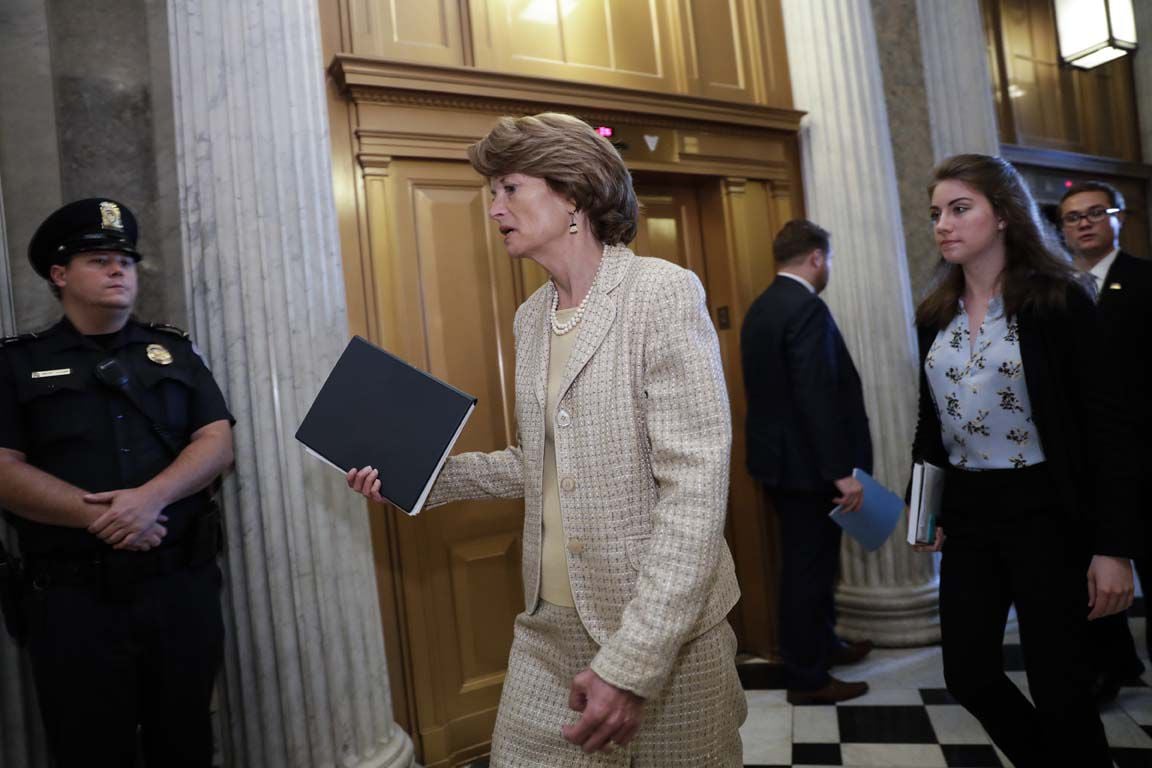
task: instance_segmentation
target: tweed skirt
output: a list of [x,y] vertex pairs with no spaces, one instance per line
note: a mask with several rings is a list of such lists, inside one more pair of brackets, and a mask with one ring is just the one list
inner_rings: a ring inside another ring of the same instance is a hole
[[515,622],[514,638],[492,742],[492,768],[592,768],[734,768],[743,765],[739,730],[747,714],[746,700],[735,669],[736,638],[728,622],[723,621],[682,648],[670,678],[662,692],[645,703],[642,726],[631,744],[615,752],[587,754],[563,738],[561,726],[577,723],[580,714],[568,708],[569,686],[574,676],[588,667],[599,648],[587,633],[575,609],[562,607],[541,600],[535,614],[520,613]]

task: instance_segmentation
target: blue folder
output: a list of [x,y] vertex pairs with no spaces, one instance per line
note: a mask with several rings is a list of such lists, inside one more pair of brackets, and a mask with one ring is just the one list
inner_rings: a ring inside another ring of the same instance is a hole
[[863,486],[863,498],[861,507],[855,512],[844,512],[839,505],[833,509],[829,516],[868,551],[875,551],[888,539],[898,522],[905,505],[903,499],[882,485],[867,473],[857,467],[852,474]]

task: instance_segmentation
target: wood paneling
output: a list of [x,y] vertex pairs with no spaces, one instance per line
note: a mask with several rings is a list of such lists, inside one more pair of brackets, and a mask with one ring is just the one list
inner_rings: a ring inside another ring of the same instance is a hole
[[641,89],[675,92],[677,88],[671,56],[674,49],[665,0],[471,0],[471,16],[476,62],[480,68]]
[[745,404],[739,334],[745,311],[774,274],[771,255],[758,245],[770,241],[778,225],[770,184],[758,180],[705,178],[679,184],[660,184],[659,177],[646,173],[637,183],[637,194],[643,206],[638,235],[633,247],[637,253],[666,259],[693,270],[705,285],[709,310],[717,327],[720,349],[733,416],[733,441],[726,535],[735,560],[742,596],[730,617],[738,635],[740,650],[770,659],[777,658],[776,607],[776,529],[773,514],[756,481],[748,473],[745,466]]
[[[367,177],[366,198],[371,235],[370,270],[380,324],[369,337],[406,359],[478,397],[478,407],[458,443],[457,451],[501,449],[514,441],[512,318],[520,299],[513,262],[508,259],[488,219],[486,184],[464,163],[397,160]],[[405,627],[408,675],[417,693],[413,709],[424,762],[429,765],[449,765],[485,750],[499,699],[515,615],[523,609],[520,567],[522,516],[521,501],[464,503],[427,511],[412,520],[396,512],[377,512],[397,516],[390,529],[397,542],[394,567],[402,589],[399,609]]]
[[466,63],[466,50],[462,27],[460,0],[346,0],[351,52],[363,55],[375,55],[419,63],[462,66]]
[[990,63],[997,103],[1001,137],[1004,143],[1137,161],[1140,156],[1131,55],[1085,72],[1060,63],[1053,7],[1050,0],[982,0]]
[[1040,8],[1029,0],[1002,0],[1002,21],[1006,52],[1008,96],[1013,109],[1018,143],[1072,150],[1082,145],[1074,116],[1071,94],[1065,93],[1050,5]]
[[724,101],[791,108],[791,97],[780,0],[321,0],[339,5],[345,43],[339,52],[403,62],[462,67],[633,89],[647,92],[697,96]]
[[695,272],[705,287],[708,282],[700,231],[700,217],[695,189],[687,185],[672,186],[638,186],[636,190],[641,207],[637,237],[631,246],[638,254],[665,259]]
[[728,537],[735,561],[742,596],[731,617],[738,632],[741,650],[769,659],[778,658],[777,599],[778,530],[775,515],[760,486],[745,470],[746,438],[744,426],[747,412],[740,352],[739,332],[748,309],[776,274],[769,246],[776,231],[788,220],[802,211],[798,185],[735,177],[709,179],[698,187],[709,281],[708,290],[713,307],[727,315],[727,329],[721,324],[719,335],[733,415],[732,471],[729,498]]
[[688,93],[704,97],[752,103],[763,100],[762,85],[763,74],[757,53],[760,49],[757,38],[760,31],[755,12],[744,0],[679,0],[680,14],[684,29],[684,56],[687,68]]

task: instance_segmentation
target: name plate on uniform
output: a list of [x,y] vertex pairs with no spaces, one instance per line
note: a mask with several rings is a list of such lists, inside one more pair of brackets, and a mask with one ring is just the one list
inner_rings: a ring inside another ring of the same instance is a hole
[[58,369],[38,371],[32,372],[31,377],[33,379],[37,379],[62,376],[68,375],[72,372],[70,368],[64,368],[62,369]]

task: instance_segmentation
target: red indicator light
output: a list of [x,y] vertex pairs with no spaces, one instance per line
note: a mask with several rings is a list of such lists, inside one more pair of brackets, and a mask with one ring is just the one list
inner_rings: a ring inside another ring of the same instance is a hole
[[615,132],[613,128],[608,126],[601,125],[596,127],[596,131],[601,137],[608,138],[612,138]]
[[1073,186],[1073,182],[1070,180],[1065,180],[1064,184],[1065,188],[1070,188]]

